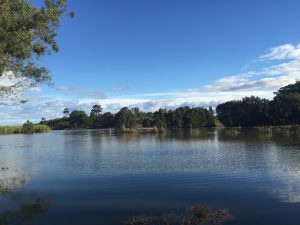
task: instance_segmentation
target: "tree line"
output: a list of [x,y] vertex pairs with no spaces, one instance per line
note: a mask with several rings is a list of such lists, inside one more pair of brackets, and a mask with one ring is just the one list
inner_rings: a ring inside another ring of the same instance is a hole
[[123,130],[141,128],[158,128],[158,129],[214,127],[217,118],[224,126],[231,127],[239,126],[243,127],[256,126],[283,125],[300,125],[300,82],[295,83],[281,88],[275,93],[275,97],[271,100],[266,99],[253,96],[246,97],[241,100],[230,101],[220,104],[216,108],[216,116],[211,106],[208,109],[201,107],[192,108],[187,106],[178,108],[173,110],[160,109],[154,112],[144,112],[139,110],[139,108],[132,108],[124,107],[116,114],[109,112],[102,113],[101,105],[94,105],[91,110],[88,116],[85,111],[75,110],[71,112],[68,108],[63,109],[64,117],[51,120],[42,119],[41,123],[49,126],[53,129],[91,128],[115,128]]
[[250,97],[246,97],[241,100],[235,101],[229,101],[218,105],[216,109],[217,116],[220,122],[226,126],[245,126],[243,127],[252,126],[281,125],[300,125],[300,83],[299,81],[294,84],[291,84],[281,88],[276,92],[274,98],[270,100],[252,96]]
[[214,113],[211,107],[207,109],[199,107],[195,108],[186,107],[182,107],[172,110],[160,109],[154,112],[142,112],[138,107],[132,108],[124,107],[118,112],[116,114],[109,112],[102,113],[102,109],[101,105],[94,105],[91,110],[88,116],[85,111],[79,110],[75,110],[71,112],[67,107],[63,111],[64,117],[50,120],[42,119],[41,124],[45,124],[55,129],[91,128],[93,129],[102,128],[116,128],[121,130],[143,128],[155,128],[159,129],[176,128],[190,128],[211,127],[215,126],[214,119]]

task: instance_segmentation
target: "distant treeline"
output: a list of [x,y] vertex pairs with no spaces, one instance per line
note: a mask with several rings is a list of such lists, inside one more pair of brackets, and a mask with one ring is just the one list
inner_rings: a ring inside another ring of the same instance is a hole
[[216,110],[217,116],[220,122],[226,126],[240,126],[244,127],[248,126],[285,125],[300,125],[300,81],[295,83],[281,88],[276,92],[275,91],[275,96],[272,100],[262,99],[258,97],[250,96],[252,97],[246,97],[241,100],[237,101],[232,101],[226,102],[217,106]]
[[71,112],[66,107],[63,112],[65,117],[51,120],[42,119],[41,124],[45,124],[49,126],[53,129],[93,128],[115,128],[123,130],[141,128],[156,128],[160,130],[170,128],[191,128],[214,127],[216,122],[220,121],[224,126],[233,127],[241,127],[279,125],[300,125],[300,82],[295,83],[281,88],[275,93],[275,97],[271,100],[261,98],[252,96],[243,98],[242,100],[230,101],[220,104],[216,108],[216,118],[212,108],[207,109],[202,107],[192,108],[186,106],[171,110],[160,109],[154,112],[143,112],[136,108],[129,109],[128,107],[122,108],[119,112],[115,114],[108,112],[102,114],[102,109],[100,105],[94,105],[89,115],[86,112],[77,110]]
[[156,128],[160,130],[168,128],[190,128],[211,127],[215,126],[214,119],[214,113],[211,107],[208,109],[197,107],[199,108],[182,107],[172,110],[159,109],[155,112],[143,112],[138,109],[140,108],[134,108],[130,109],[127,107],[122,108],[119,112],[115,114],[108,112],[102,114],[102,109],[100,105],[94,105],[89,116],[86,112],[77,110],[70,112],[68,108],[65,108],[63,112],[66,115],[62,118],[50,120],[42,119],[41,124],[45,124],[49,126],[53,129],[62,129],[85,128],[116,128],[121,130],[141,128]]

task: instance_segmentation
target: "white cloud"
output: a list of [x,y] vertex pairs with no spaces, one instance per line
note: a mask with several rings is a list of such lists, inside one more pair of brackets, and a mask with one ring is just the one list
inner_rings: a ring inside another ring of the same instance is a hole
[[300,57],[300,44],[296,46],[291,44],[286,44],[282,45],[269,49],[267,53],[259,57],[260,60],[263,61],[279,60],[290,59],[299,59]]
[[[196,88],[187,90],[188,91],[207,91],[211,92],[222,91],[249,91],[249,95],[254,90],[263,90],[274,91],[281,87],[295,82],[300,80],[300,45],[285,44],[270,49],[267,54],[261,56],[258,58],[262,61],[277,62],[277,64],[269,65],[269,64],[264,66],[259,70],[254,71],[252,70],[245,73],[224,77],[215,81],[211,84],[200,88]],[[282,60],[278,63],[277,60]],[[282,62],[283,59],[286,62]]]

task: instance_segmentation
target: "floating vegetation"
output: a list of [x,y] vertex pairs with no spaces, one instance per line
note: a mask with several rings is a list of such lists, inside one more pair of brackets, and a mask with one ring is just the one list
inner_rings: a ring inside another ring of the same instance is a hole
[[23,174],[16,170],[12,170],[5,166],[1,166],[0,169],[0,197],[14,189],[21,187],[27,182],[28,178],[27,176]]
[[199,205],[192,207],[183,214],[173,214],[175,213],[161,215],[156,217],[152,216],[137,216],[125,221],[123,224],[126,225],[220,225],[226,222],[233,220],[233,218],[227,209],[213,209],[207,206],[203,205]]

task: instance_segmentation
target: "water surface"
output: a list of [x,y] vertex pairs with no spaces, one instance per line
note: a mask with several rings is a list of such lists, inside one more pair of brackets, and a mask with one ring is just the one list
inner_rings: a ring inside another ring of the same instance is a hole
[[164,134],[111,134],[98,130],[85,130],[83,131],[56,131],[46,134],[22,135],[8,135],[0,136],[0,163],[9,169],[0,168],[0,213],[0,219],[6,218],[5,224],[43,224],[47,225],[78,224],[92,225],[97,224],[121,224],[122,220],[138,214],[158,215],[171,212],[181,212],[192,205],[203,204],[218,208],[228,208],[235,219],[227,224],[283,225],[298,224],[300,220],[300,137],[296,134],[262,134],[250,129],[239,132],[233,132],[226,130],[213,130],[175,131]]

